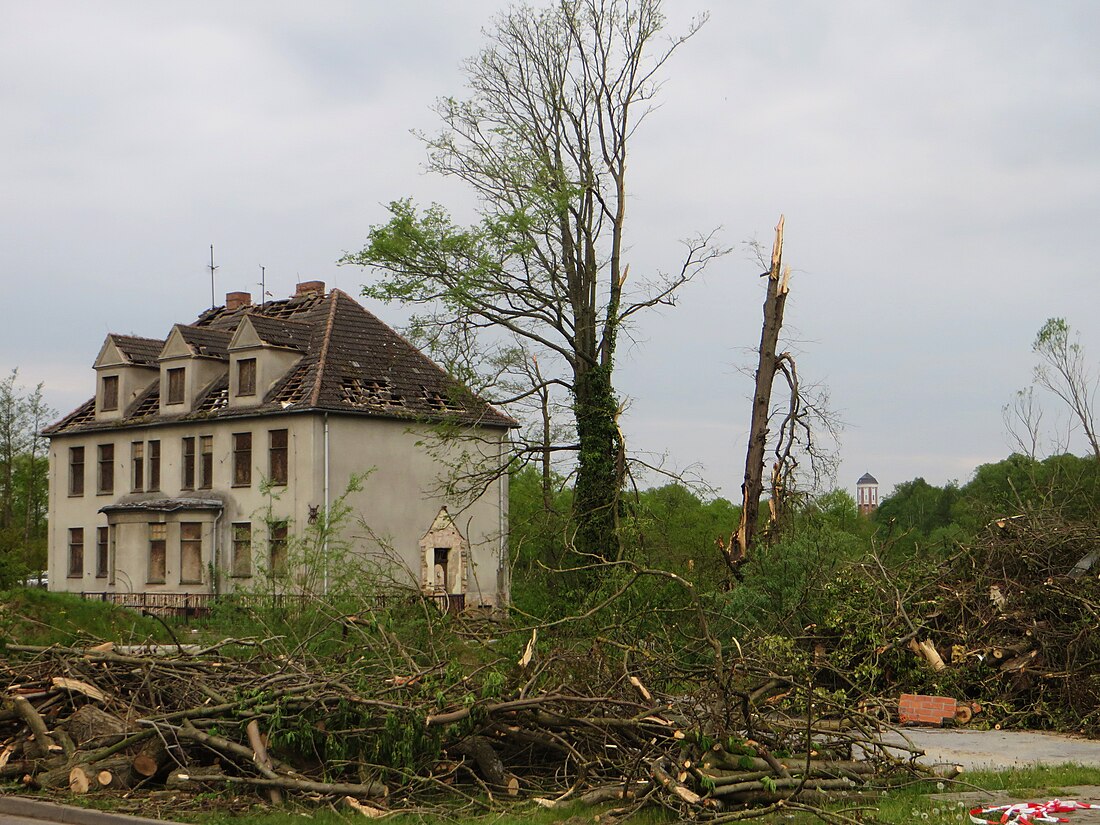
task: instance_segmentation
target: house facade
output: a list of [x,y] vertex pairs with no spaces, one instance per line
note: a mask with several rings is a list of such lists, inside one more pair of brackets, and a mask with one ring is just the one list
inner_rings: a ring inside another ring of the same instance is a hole
[[[289,299],[254,305],[247,293],[229,293],[225,306],[211,309],[190,324],[176,324],[164,339],[109,334],[95,360],[96,396],[43,432],[50,437],[49,571],[50,589],[97,594],[221,594],[279,580],[289,589],[322,592],[342,574],[340,553],[351,552],[383,578],[467,605],[503,605],[509,600],[506,474],[497,474],[473,495],[449,493],[448,479],[456,463],[481,473],[504,465],[512,419],[480,400],[345,293],[308,281]],[[299,552],[308,533],[320,538],[307,562]],[[322,529],[338,503],[347,516],[329,530]]]

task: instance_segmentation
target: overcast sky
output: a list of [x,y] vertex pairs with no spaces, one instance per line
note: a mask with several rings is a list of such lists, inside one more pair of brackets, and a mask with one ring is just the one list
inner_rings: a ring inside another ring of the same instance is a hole
[[[711,2],[709,23],[669,64],[660,107],[637,133],[632,154],[628,236],[631,277],[676,267],[680,238],[718,226],[730,247],[754,237],[767,244],[779,213],[787,215],[786,259],[795,271],[787,312],[788,336],[806,380],[824,382],[844,423],[838,486],[849,488],[869,470],[885,492],[916,475],[942,485],[1010,452],[1000,409],[1031,378],[1031,340],[1046,318],[1064,315],[1100,364],[1100,5],[1092,0],[1050,3],[982,0]],[[260,265],[276,298],[291,293],[297,280],[318,279],[356,295],[367,274],[335,265],[342,252],[361,248],[370,225],[385,220],[384,203],[399,197],[461,205],[463,192],[423,172],[424,149],[409,130],[434,131],[433,99],[464,93],[460,61],[479,50],[482,26],[506,4],[495,0],[406,0],[402,2],[122,2],[0,0],[0,269],[4,300],[0,368],[18,367],[24,384],[44,382],[48,401],[64,414],[94,393],[93,360],[108,331],[159,337],[210,305],[209,246],[215,244],[218,303],[229,290],[259,291]],[[631,400],[625,426],[630,445],[689,468],[735,499],[742,474],[752,379],[743,374],[759,336],[762,287],[757,264],[738,250],[684,290],[679,307],[645,318],[622,353],[620,389]],[[680,32],[704,5],[668,0],[669,32]],[[386,321],[400,322],[399,309],[367,304]]]

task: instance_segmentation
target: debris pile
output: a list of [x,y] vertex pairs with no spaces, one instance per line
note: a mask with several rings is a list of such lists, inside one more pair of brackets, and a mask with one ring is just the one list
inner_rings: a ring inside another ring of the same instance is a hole
[[260,640],[230,640],[195,652],[169,648],[147,653],[121,653],[109,643],[86,648],[10,646],[0,672],[5,694],[0,716],[0,781],[61,793],[173,791],[182,795],[226,788],[268,801],[346,798],[363,813],[449,804],[483,809],[525,800],[546,807],[613,802],[625,813],[645,804],[665,804],[691,819],[749,806],[763,812],[776,803],[803,805],[862,787],[896,770],[913,771],[915,750],[883,743],[879,717],[830,703],[829,697],[741,659],[681,678],[675,691],[660,692],[647,685],[648,676],[620,656],[618,672],[592,663],[612,661],[615,649],[533,654],[535,636],[521,660],[460,667],[450,653],[430,662],[406,649],[387,630],[370,629],[376,648],[364,656],[367,636],[350,638],[323,660]]

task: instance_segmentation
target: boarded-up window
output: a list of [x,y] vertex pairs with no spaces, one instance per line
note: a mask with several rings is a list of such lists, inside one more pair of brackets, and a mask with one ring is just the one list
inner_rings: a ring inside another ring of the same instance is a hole
[[98,445],[98,480],[97,491],[102,494],[105,493],[112,493],[114,485],[114,444]]
[[108,572],[109,527],[100,525],[97,529],[96,558],[96,578],[103,578],[107,576]]
[[284,429],[269,431],[269,479],[271,484],[278,485],[286,485],[288,480],[288,431]]
[[119,381],[118,376],[105,376],[102,380],[102,410],[118,410],[118,397]]
[[213,439],[211,435],[200,436],[200,451],[199,484],[199,489],[211,489],[212,485],[213,467]]
[[167,404],[182,404],[184,400],[185,372],[185,368],[171,368],[167,370],[168,387],[167,398]]
[[188,490],[193,490],[195,485],[195,437],[184,437],[182,440],[182,468],[181,489]]
[[74,496],[82,496],[84,492],[85,449],[82,445],[81,447],[71,447],[69,453],[69,495]]
[[162,523],[149,523],[149,561],[147,583],[164,583],[166,575],[166,542],[167,526]]
[[256,389],[256,359],[250,358],[248,359],[240,359],[238,362],[238,396],[251,396],[255,395]]
[[234,475],[233,486],[247,486],[251,485],[252,469],[252,433],[234,433],[233,438]]
[[252,573],[252,534],[251,523],[233,523],[233,542],[232,575],[238,577],[250,577]]
[[160,491],[160,440],[148,441],[148,484],[147,489],[150,491]]
[[272,574],[277,575],[285,574],[287,570],[288,556],[288,525],[286,521],[272,523],[269,528],[270,540],[270,569]]
[[69,528],[69,541],[68,576],[78,578],[83,576],[84,568],[84,532],[83,528]]
[[143,442],[138,441],[131,444],[132,486],[132,492],[142,492],[144,489],[144,446]]
[[181,522],[180,527],[180,583],[200,583],[202,579],[202,524],[198,522]]

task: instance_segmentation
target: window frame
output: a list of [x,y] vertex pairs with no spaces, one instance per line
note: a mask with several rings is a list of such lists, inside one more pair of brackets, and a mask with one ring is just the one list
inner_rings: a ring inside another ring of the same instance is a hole
[[213,488],[213,435],[199,435],[198,448],[197,489],[208,490]]
[[131,444],[131,492],[144,492],[145,487],[144,441],[133,441]]
[[277,520],[269,523],[268,558],[270,576],[285,575],[288,569],[289,532],[289,520]]
[[82,497],[85,492],[85,467],[86,453],[85,446],[81,445],[69,447],[69,489],[68,496],[73,497]]
[[253,436],[252,432],[232,433],[233,443],[233,472],[232,487],[250,487],[252,482],[252,454]]
[[166,376],[167,386],[165,397],[167,405],[183,405],[186,393],[185,389],[186,383],[186,367],[173,367],[166,370]]
[[181,440],[181,490],[194,490],[196,478],[196,445],[194,436],[183,436]]
[[232,533],[232,541],[231,578],[250,578],[252,574],[252,522],[238,522],[231,525]]
[[[268,430],[269,440],[269,472],[268,483],[277,486],[284,486],[288,485],[289,467],[289,434],[287,429]],[[277,437],[281,437],[282,444],[277,446],[276,441]]]
[[101,411],[117,411],[119,408],[119,376],[115,375],[102,376],[101,383]]
[[146,482],[146,490],[150,492],[160,491],[161,451],[161,443],[159,439],[157,440],[151,440],[147,442],[146,458],[147,462]]
[[95,574],[96,578],[107,578],[109,569],[109,550],[110,530],[110,526],[98,526],[96,529],[96,570]]
[[[179,522],[179,548],[180,556],[179,579],[180,584],[202,584],[202,522]],[[185,578],[185,572],[190,564],[197,572],[196,578]],[[186,560],[191,554],[195,558]]]
[[114,443],[97,444],[97,495],[109,495],[114,493]]
[[67,578],[74,579],[82,579],[84,575],[84,527],[77,527],[68,529],[68,567]]
[[[167,541],[167,524],[163,522],[148,522],[148,533],[147,584],[162,584],[166,583],[167,559],[166,553]],[[160,574],[159,578],[154,576],[156,560],[159,553],[159,560]]]
[[237,360],[237,395],[240,397],[252,397],[256,395],[257,377],[257,358],[241,358]]

